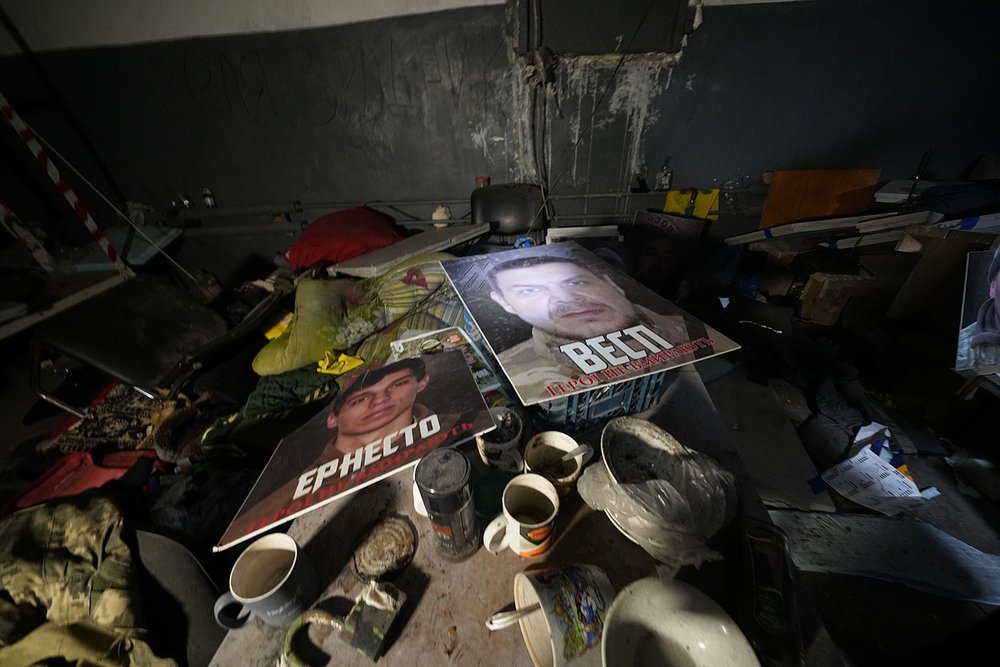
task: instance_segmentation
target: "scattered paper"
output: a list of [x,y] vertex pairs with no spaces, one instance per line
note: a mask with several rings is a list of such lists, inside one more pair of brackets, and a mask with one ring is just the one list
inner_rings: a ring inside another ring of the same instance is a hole
[[[888,461],[882,458],[871,446],[867,446],[852,457],[822,473],[821,477],[827,485],[845,497],[861,505],[890,516],[898,514],[916,503],[938,495],[937,490],[931,487],[921,493],[916,484]],[[878,441],[878,451],[882,451],[882,441]]]
[[871,438],[876,435],[883,434],[887,437],[890,435],[886,426],[877,422],[871,422],[861,427],[860,427],[854,439],[855,443]]

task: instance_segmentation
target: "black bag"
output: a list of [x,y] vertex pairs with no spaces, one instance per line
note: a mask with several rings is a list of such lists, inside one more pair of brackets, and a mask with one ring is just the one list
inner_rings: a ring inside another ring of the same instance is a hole
[[991,180],[971,181],[967,183],[947,184],[930,187],[914,200],[911,211],[935,211],[943,214],[949,219],[966,217],[996,212],[1000,211],[1000,178]]

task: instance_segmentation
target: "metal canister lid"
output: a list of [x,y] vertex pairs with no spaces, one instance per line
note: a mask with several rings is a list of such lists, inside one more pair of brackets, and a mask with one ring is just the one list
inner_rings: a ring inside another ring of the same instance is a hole
[[469,483],[471,472],[471,465],[465,455],[452,448],[441,448],[430,452],[419,461],[415,475],[415,480],[428,511],[451,511],[460,507],[467,501],[471,494]]

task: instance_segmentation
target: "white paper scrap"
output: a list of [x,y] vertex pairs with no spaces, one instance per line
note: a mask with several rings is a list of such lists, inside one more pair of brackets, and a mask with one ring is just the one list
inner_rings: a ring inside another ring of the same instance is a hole
[[872,422],[860,427],[855,437],[853,442],[857,443],[861,441],[866,440],[884,431],[885,431],[886,438],[890,436],[886,426],[877,422]]
[[854,502],[887,515],[895,515],[937,493],[934,489],[925,496],[912,481],[880,456],[874,453],[870,447],[865,447],[854,456],[822,473],[821,477],[827,485]]

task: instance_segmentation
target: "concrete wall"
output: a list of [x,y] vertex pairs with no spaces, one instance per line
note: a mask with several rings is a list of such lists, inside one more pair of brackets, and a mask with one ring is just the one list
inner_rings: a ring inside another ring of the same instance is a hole
[[979,152],[1000,152],[1000,134],[995,129],[1000,100],[993,83],[1000,64],[1000,51],[993,47],[995,26],[1000,24],[1000,4],[962,0],[945,4],[926,0],[841,0],[704,8],[705,24],[690,37],[684,58],[672,74],[670,91],[658,104],[661,121],[651,128],[647,140],[651,155],[673,154],[678,185],[704,184],[745,173],[780,168],[881,167],[884,179],[911,178],[925,150],[933,150],[930,170],[943,178],[955,177]]
[[[117,188],[128,198],[165,208],[176,189],[197,197],[204,186],[212,189],[220,206],[383,199],[468,196],[477,175],[491,173],[498,182],[518,172],[511,122],[512,70],[508,58],[505,7],[493,4],[344,25],[40,52],[37,58],[59,92],[57,97],[23,58],[0,59],[4,95],[38,132],[109,195]],[[1,132],[0,191],[14,209],[40,216],[39,195],[48,187],[15,137]],[[98,211],[102,205],[81,186],[77,191]],[[112,178],[104,178],[97,161],[105,162]],[[68,121],[78,120],[85,138]]]
[[[122,0],[5,0],[1,5],[32,49],[36,52],[174,40],[197,37],[300,30],[339,25],[474,6],[503,5],[503,0],[318,0]],[[0,55],[19,54],[18,45],[10,35],[0,32]]]
[[[260,13],[273,3],[68,3],[4,0],[28,39],[41,45],[40,61],[68,105],[64,109],[22,57],[0,58],[1,88],[26,118],[105,192],[116,189],[101,176],[96,153],[125,197],[165,207],[172,187],[196,195],[211,186],[221,206],[300,201],[333,202],[404,198],[435,199],[466,198],[478,174],[502,181],[547,180],[554,195],[627,190],[641,173],[650,183],[663,158],[671,155],[676,185],[710,187],[732,177],[780,168],[880,167],[886,180],[911,176],[924,150],[934,150],[930,171],[951,178],[981,152],[1000,152],[1000,136],[993,129],[999,110],[989,83],[1000,62],[991,34],[1000,17],[1000,5],[967,0],[941,5],[930,0],[851,0],[708,6],[680,52],[631,53],[622,58],[629,36],[595,21],[579,49],[616,44],[617,53],[560,54],[550,84],[536,90],[525,85],[513,46],[525,43],[525,4],[507,6],[489,2],[287,2],[280,17]],[[0,133],[0,196],[33,213],[45,188],[11,138]],[[606,204],[559,204],[557,212],[599,214],[588,221],[604,223],[652,202],[635,198]],[[40,27],[74,25],[68,6],[102,10],[58,40],[46,42]],[[37,5],[46,10],[34,23],[17,14]],[[93,151],[67,121],[67,107],[78,120]],[[249,252],[253,241],[230,245],[227,253]],[[217,7],[211,14],[194,14],[201,5]],[[635,17],[649,5],[636,1]],[[107,18],[114,7],[121,21]]]

